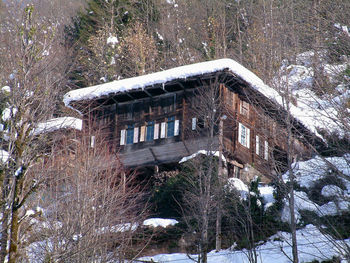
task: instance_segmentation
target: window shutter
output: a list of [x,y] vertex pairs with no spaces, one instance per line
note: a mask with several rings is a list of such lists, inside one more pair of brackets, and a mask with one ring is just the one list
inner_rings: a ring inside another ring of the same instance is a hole
[[196,130],[197,119],[196,118],[192,118],[192,130]]
[[246,147],[249,148],[250,148],[250,129],[248,128],[246,128]]
[[256,135],[256,154],[259,155],[259,152],[260,146],[259,143],[260,145],[259,137],[260,136]]
[[159,125],[157,122],[154,126],[154,138],[155,140],[159,138]]
[[138,143],[139,128],[140,127],[135,127],[134,130],[134,136],[133,143]]
[[174,135],[174,136],[178,136],[179,134],[179,120],[175,120]]
[[166,122],[162,122],[161,125],[161,131],[160,138],[165,138],[166,130]]
[[93,134],[90,139],[90,147],[93,148],[94,148],[95,144],[95,137]]
[[238,135],[238,139],[239,143],[243,144],[242,143],[241,137],[242,135],[242,125],[243,124],[239,123]]
[[124,129],[125,130],[121,130],[120,145],[125,145],[126,141],[125,142],[126,136],[126,130]]
[[140,142],[144,142],[145,141],[146,127],[147,126],[141,126],[140,138]]
[[269,141],[265,141],[264,155],[264,159],[267,160],[268,160],[268,155],[269,151],[268,147],[269,149],[268,142]]

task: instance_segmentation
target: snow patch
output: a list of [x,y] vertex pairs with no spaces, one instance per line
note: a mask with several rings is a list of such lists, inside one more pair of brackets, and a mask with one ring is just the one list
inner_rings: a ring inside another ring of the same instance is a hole
[[151,226],[156,228],[157,227],[161,227],[165,228],[169,226],[173,226],[178,223],[178,221],[174,219],[170,219],[156,218],[152,218],[144,220],[143,225],[146,226]]
[[1,88],[2,93],[3,92],[7,92],[10,93],[11,92],[11,88],[9,86],[5,86]]
[[2,113],[2,120],[4,121],[8,121],[13,117],[15,116],[18,111],[17,108],[11,107],[9,108],[5,108]]
[[110,35],[107,39],[107,44],[110,44],[114,49],[115,45],[119,43],[117,36],[114,36],[110,34]]
[[[199,151],[189,156],[183,157],[179,162],[179,163],[183,163],[196,157],[201,154],[209,156],[215,156],[219,157],[219,151],[213,151],[199,150]],[[222,161],[226,163],[226,159],[222,154]]]
[[1,149],[0,152],[0,162],[5,163],[7,162],[10,156],[10,154],[6,151]]
[[51,132],[55,131],[59,129],[71,129],[82,130],[82,121],[83,120],[72,117],[61,117],[59,118],[54,118],[42,123],[39,123],[34,131],[35,136],[36,135],[41,134],[47,132]]
[[265,186],[260,186],[258,187],[260,194],[263,198],[265,209],[265,210],[269,207],[273,205],[275,202],[274,195],[273,197],[274,188],[271,186],[267,186],[267,185]]
[[238,191],[240,195],[241,200],[246,200],[248,196],[249,192],[249,189],[247,185],[243,183],[240,179],[236,178],[229,178],[225,187],[230,191]]
[[343,190],[337,186],[335,185],[327,185],[323,187],[321,191],[321,194],[326,197],[332,197],[340,195],[343,193]]
[[[343,241],[349,246],[350,240],[348,239],[339,241],[335,240],[330,236],[322,234],[318,228],[313,225],[308,225],[304,228],[296,231],[298,246],[298,254],[300,262],[310,262],[314,260],[321,261],[331,259],[333,256],[338,257],[342,260],[345,253],[340,249],[344,246]],[[267,242],[256,247],[257,257],[257,263],[273,263],[290,262],[290,258],[292,258],[292,238],[290,233],[284,232],[278,232],[277,234],[269,238]],[[249,263],[250,261],[248,257],[249,253],[246,249],[238,250],[227,249],[217,252],[212,250],[208,255],[208,263],[217,263],[215,262],[229,263],[233,262],[238,263]],[[139,260],[159,262],[167,262],[190,263],[194,261],[189,258],[187,254],[177,253],[172,254],[161,254],[150,257],[145,257],[139,258]],[[197,259],[198,255],[191,255],[191,258]]]

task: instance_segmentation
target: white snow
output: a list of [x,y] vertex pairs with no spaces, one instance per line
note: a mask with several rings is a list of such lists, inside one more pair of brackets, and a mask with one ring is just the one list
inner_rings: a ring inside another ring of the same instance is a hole
[[19,176],[22,172],[22,166],[20,166],[15,172],[15,177]]
[[135,231],[138,227],[139,225],[136,223],[123,223],[121,224],[120,224],[112,226],[102,227],[95,231],[99,234],[110,233],[114,233],[130,231]]
[[271,186],[263,185],[258,187],[260,194],[263,198],[265,207],[265,210],[269,207],[273,205],[275,202],[275,198],[274,200],[273,194],[274,188]]
[[7,151],[0,149],[0,162],[2,163],[6,163],[8,160],[10,155],[9,154]]
[[7,121],[11,119],[10,118],[14,117],[16,114],[18,110],[16,109],[18,108],[11,107],[9,108],[5,108],[2,113],[2,119],[3,121]]
[[254,88],[266,96],[282,104],[282,100],[278,93],[273,89],[264,84],[260,78],[237,62],[231,59],[220,59],[218,60],[210,61],[183,66],[163,71],[150,74],[107,83],[85,88],[74,90],[67,93],[64,97],[64,102],[66,106],[69,106],[72,101],[91,100],[101,96],[110,95],[135,89],[143,89],[148,86],[165,83],[172,80],[179,79],[185,79],[189,77],[215,72],[227,69],[248,83]]
[[2,93],[3,92],[7,92],[10,93],[11,92],[11,88],[9,86],[5,86],[1,88]]
[[326,197],[329,197],[338,196],[342,194],[343,194],[343,192],[341,188],[335,185],[326,185],[322,188],[321,193],[322,195]]
[[[350,159],[350,155],[348,154],[341,157],[335,157],[321,158],[319,155],[309,160],[297,162],[292,164],[293,170],[295,177],[296,182],[302,187],[309,188],[313,186],[316,181],[321,179],[328,175],[332,174],[330,168],[327,163],[328,162],[335,167],[346,176],[350,178],[350,168],[349,163]],[[288,181],[288,172],[282,176],[285,181]],[[343,180],[344,184],[348,184],[348,180]],[[347,188],[350,189],[350,184]]]
[[[295,212],[298,223],[300,219],[300,211],[304,210],[313,211],[319,216],[332,215],[336,215],[348,210],[350,206],[350,199],[348,193],[350,193],[350,182],[343,177],[337,176],[338,179],[342,181],[346,188],[346,192],[329,182],[329,184],[323,187],[320,193],[325,196],[336,196],[333,200],[320,206],[310,200],[305,192],[301,191],[295,191]],[[307,161],[298,162],[292,165],[295,177],[295,181],[302,187],[308,189],[314,186],[317,181],[331,175],[336,175],[326,162],[328,162],[344,174],[344,176],[349,178],[350,174],[350,169],[349,164],[350,156],[347,154],[341,157],[336,157],[322,158],[318,156]],[[285,205],[282,212],[281,220],[285,222],[290,222],[289,208],[287,200],[285,200]],[[283,178],[287,183],[288,179],[288,173],[283,175]]]
[[26,218],[27,217],[35,215],[35,211],[30,209],[31,210],[27,210],[25,214]]
[[110,45],[114,48],[116,44],[118,44],[119,41],[118,40],[117,36],[110,35],[107,39],[107,44],[112,44]]
[[155,218],[154,218],[152,218],[144,220],[143,225],[146,226],[151,226],[156,228],[157,227],[161,227],[165,228],[169,226],[173,226],[178,223],[178,221],[174,219]]
[[38,124],[34,132],[35,136],[36,135],[47,132],[52,132],[59,129],[71,129],[82,130],[82,120],[77,118],[71,117],[61,117],[57,118],[51,119],[45,122],[41,123]]
[[[219,157],[219,151],[213,151],[199,150],[199,151],[189,156],[186,156],[182,158],[179,162],[179,163],[183,163],[196,157],[201,154],[209,156],[215,156]],[[222,161],[225,162],[226,162],[226,158],[222,155]]]
[[237,178],[229,178],[227,181],[226,188],[230,191],[234,190],[239,192],[240,196],[241,199],[246,200],[247,197],[249,193],[249,189],[247,185],[239,179]]
[[[67,107],[71,107],[71,103],[75,101],[90,100],[119,93],[137,89],[141,89],[158,84],[163,84],[170,81],[178,79],[185,79],[194,76],[199,76],[203,74],[216,72],[224,70],[228,70],[238,77],[245,81],[257,91],[278,104],[284,106],[282,97],[276,90],[266,85],[260,78],[237,62],[231,59],[221,59],[210,61],[183,66],[163,71],[137,77],[114,81],[90,87],[69,91],[64,97],[63,101]],[[312,132],[320,137],[317,131],[317,127],[332,131],[338,131],[340,135],[344,134],[343,129],[339,128],[339,124],[337,121],[337,111],[331,107],[320,107],[318,97],[308,89],[313,83],[313,70],[309,67],[313,54],[311,51],[300,54],[296,59],[304,65],[292,65],[283,69],[284,73],[279,73],[281,78],[276,80],[277,85],[282,86],[289,85],[299,92],[294,96],[298,98],[296,105],[291,104],[290,108],[292,115],[308,128]],[[336,66],[329,66],[324,69],[328,71]],[[313,103],[309,104],[312,99]],[[287,76],[282,74],[288,74]]]
[[[324,235],[313,225],[308,225],[304,228],[297,231],[297,235],[299,259],[300,262],[310,262],[314,260],[318,260],[320,261],[330,259],[334,256],[339,256],[342,260],[344,251],[340,249],[345,245],[341,242],[345,242],[348,246],[350,244],[350,240],[338,241],[334,240],[330,236]],[[289,263],[292,256],[291,238],[291,234],[284,232],[278,232],[277,234],[269,238],[267,242],[256,247],[257,257],[257,263]],[[219,252],[211,251],[208,255],[208,263],[249,263],[248,252],[246,249],[242,250],[233,250],[227,249]],[[176,253],[174,254],[161,254],[150,257],[143,257],[138,260],[152,261],[162,263],[168,262],[189,263],[193,262],[186,254]],[[195,255],[190,255],[194,258],[198,257]]]

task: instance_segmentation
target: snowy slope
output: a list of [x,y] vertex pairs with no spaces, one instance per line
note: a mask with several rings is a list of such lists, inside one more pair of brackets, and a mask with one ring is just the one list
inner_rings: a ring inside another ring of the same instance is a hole
[[[334,241],[334,243],[330,242],[331,237],[325,236],[313,225],[308,225],[303,229],[297,231],[298,249],[300,262],[310,262],[314,260],[318,260],[320,261],[332,258],[332,256],[340,256],[344,253],[341,249],[343,244],[342,241]],[[258,263],[289,263],[292,255],[291,245],[291,234],[284,232],[280,232],[273,236],[265,243],[256,248]],[[248,254],[248,250],[240,250],[236,251],[228,249],[217,252],[213,251],[208,254],[208,263],[215,263],[220,262],[223,263],[249,263]],[[193,261],[185,254],[178,253],[174,254],[161,254],[150,257],[144,257],[139,260],[146,260],[161,263],[169,262],[186,263],[192,263]],[[343,241],[348,245],[350,245],[350,240]],[[338,248],[333,244],[339,244]],[[196,258],[196,254],[191,256]]]
[[[344,260],[340,262],[345,262],[346,246],[350,246],[350,239],[342,240],[335,240],[328,235],[323,235],[316,226],[310,224],[297,231],[297,236],[299,259],[300,262],[312,262],[314,259],[320,261],[330,259],[334,256]],[[333,173],[335,168],[342,172],[346,176],[350,178],[350,155],[345,155],[341,157],[330,157],[324,159],[318,156],[310,160],[298,162],[293,164],[296,182],[307,191],[315,185],[320,180]],[[300,221],[300,211],[304,210],[313,211],[319,216],[332,215],[341,214],[342,211],[349,211],[350,205],[350,182],[342,177],[342,179],[346,189],[341,189],[330,182],[325,184],[320,191],[322,195],[334,197],[332,200],[322,205],[317,205],[308,198],[307,192],[299,191],[295,191],[296,218]],[[289,262],[292,255],[292,246],[291,233],[279,232],[267,239],[267,242],[261,243],[256,248],[258,263],[279,263]],[[222,250],[218,252],[213,251],[208,254],[208,263],[218,262],[231,263],[246,263],[250,262],[248,258],[249,251],[245,250],[234,250],[234,245],[231,249]],[[144,257],[140,260],[147,260],[161,263],[170,262],[188,263],[193,262],[186,254],[176,253],[174,254],[161,254],[150,257]],[[230,178],[227,186],[231,189],[236,189],[244,200],[249,193],[248,187],[242,181],[237,178]],[[265,209],[270,206],[275,202],[273,195],[274,187],[260,185],[259,190],[262,197],[263,197]],[[285,205],[281,215],[281,220],[285,222],[289,222],[289,208],[286,198],[284,201]],[[288,173],[282,176],[287,183],[288,180]],[[334,166],[332,171],[329,167],[328,162]],[[190,255],[194,258],[198,257],[195,255]]]

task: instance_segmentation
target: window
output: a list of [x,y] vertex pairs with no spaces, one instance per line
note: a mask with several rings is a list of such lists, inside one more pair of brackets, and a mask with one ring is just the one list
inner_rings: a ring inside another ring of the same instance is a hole
[[152,100],[150,110],[152,114],[157,115],[158,113],[158,103],[153,101]]
[[173,137],[174,135],[175,121],[175,117],[170,117],[169,119],[168,117],[167,128],[167,137]]
[[138,143],[139,128],[140,127],[135,127],[134,130],[134,134],[133,143]]
[[180,132],[179,121],[180,120],[175,120],[174,135],[174,136],[178,136]]
[[232,109],[234,104],[234,93],[227,89],[226,100],[226,107],[230,109]]
[[121,129],[120,144],[121,145],[125,145],[126,143],[126,131],[124,128],[122,131]]
[[256,135],[256,154],[259,155],[260,155],[260,142],[259,137],[260,136]]
[[248,117],[249,117],[249,103],[245,102],[246,101],[241,101],[240,108],[240,113],[245,116]]
[[159,125],[157,122],[154,126],[154,138],[155,140],[159,138]]
[[248,148],[250,148],[250,129],[244,126],[243,124],[239,123],[239,132],[238,139],[239,143]]
[[176,94],[175,94],[170,97],[164,98],[161,103],[162,107],[162,110],[164,114],[170,113],[174,111],[175,111],[176,101]]
[[155,140],[154,135],[154,122],[148,122],[147,126],[146,135],[146,141],[152,141],[154,138]]
[[93,134],[90,139],[90,147],[93,148],[95,147],[95,137]]
[[129,125],[126,131],[126,144],[133,144],[134,138],[134,127],[133,125]]
[[192,118],[192,130],[196,130],[197,120],[197,118]]
[[126,113],[125,116],[126,120],[132,120],[133,118],[133,104],[129,104],[128,106],[127,104],[125,111],[126,109]]
[[161,138],[165,138],[166,136],[166,122],[162,122],[161,125],[160,139]]
[[265,142],[264,157],[265,160],[268,160],[269,151],[268,147],[269,149],[268,143],[266,140]]
[[146,131],[146,126],[141,126],[140,131],[140,142],[144,142],[145,141]]

